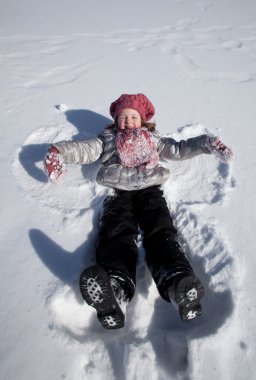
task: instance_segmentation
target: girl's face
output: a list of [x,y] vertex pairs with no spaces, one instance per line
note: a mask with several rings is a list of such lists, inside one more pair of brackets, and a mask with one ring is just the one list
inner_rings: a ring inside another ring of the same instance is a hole
[[132,129],[139,128],[141,127],[141,123],[142,121],[139,112],[133,109],[125,109],[121,111],[121,112],[118,116],[117,123],[118,121],[118,128],[121,129]]

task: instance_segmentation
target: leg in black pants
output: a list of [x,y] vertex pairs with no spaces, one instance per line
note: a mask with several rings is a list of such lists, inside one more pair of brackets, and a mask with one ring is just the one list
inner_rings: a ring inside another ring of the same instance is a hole
[[109,276],[114,277],[122,281],[129,299],[131,299],[135,291],[137,252],[137,246],[136,242],[138,233],[138,226],[137,221],[134,215],[132,197],[133,192],[117,190],[115,196],[106,198],[104,202],[99,225],[99,239],[98,246],[96,250],[96,258],[97,264],[102,266],[108,274]]
[[158,186],[148,188],[137,193],[134,198],[134,202],[137,218],[141,227],[144,232],[143,244],[146,252],[146,261],[160,294],[167,302],[171,302],[177,305],[181,319],[186,320],[192,319],[200,315],[202,311],[200,300],[204,294],[204,290],[202,284],[196,277],[177,239],[177,232],[173,225],[167,205],[162,192]]
[[146,253],[146,261],[161,296],[168,302],[170,302],[168,291],[175,274],[183,272],[193,272],[191,267],[177,239],[177,231],[174,227],[166,201],[163,196],[163,192],[157,185],[137,192],[134,198],[134,203],[137,217],[140,226],[144,233],[143,243]]
[[107,329],[115,329],[124,327],[126,305],[133,297],[135,290],[136,267],[137,255],[137,247],[136,242],[138,231],[138,225],[133,213],[132,192],[116,191],[116,195],[112,197],[108,197],[104,202],[99,225],[99,237],[98,246],[96,250],[96,259],[97,265],[85,269],[80,276],[80,288],[82,296],[88,304],[96,309],[98,319],[102,326]]

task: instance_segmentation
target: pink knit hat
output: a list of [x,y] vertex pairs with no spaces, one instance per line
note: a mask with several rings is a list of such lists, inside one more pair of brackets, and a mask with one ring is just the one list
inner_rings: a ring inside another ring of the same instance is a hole
[[133,109],[139,112],[143,120],[147,121],[151,119],[153,116],[155,112],[154,106],[144,94],[138,93],[140,94],[123,94],[115,101],[111,104],[110,108],[110,112],[111,116],[115,119],[117,118],[121,111],[128,108]]

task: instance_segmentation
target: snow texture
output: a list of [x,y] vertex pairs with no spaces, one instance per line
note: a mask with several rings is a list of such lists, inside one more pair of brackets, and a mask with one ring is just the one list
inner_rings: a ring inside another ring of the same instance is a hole
[[[255,378],[255,293],[256,243],[255,152],[256,44],[255,1],[181,0],[158,0],[92,2],[88,0],[41,2],[13,0],[2,4],[0,29],[1,73],[0,99],[1,109],[1,308],[1,357],[0,380],[54,379],[99,380],[165,380],[174,379],[185,380],[202,379],[238,380]],[[156,108],[155,122],[161,134],[181,140],[203,133],[220,136],[221,140],[234,150],[234,162],[221,162],[213,155],[206,155],[182,162],[165,162],[171,171],[171,178],[164,184],[163,189],[182,243],[196,274],[203,282],[206,293],[202,302],[203,314],[197,319],[182,323],[175,308],[160,298],[144,262],[144,253],[140,236],[136,295],[127,308],[125,328],[117,331],[105,331],[97,321],[94,310],[84,303],[79,292],[78,281],[81,271],[94,261],[98,221],[103,199],[112,191],[97,184],[95,178],[100,163],[85,165],[67,165],[59,180],[53,184],[48,181],[43,169],[43,159],[51,142],[92,138],[110,123],[109,104],[122,93],[134,93],[145,92]]]

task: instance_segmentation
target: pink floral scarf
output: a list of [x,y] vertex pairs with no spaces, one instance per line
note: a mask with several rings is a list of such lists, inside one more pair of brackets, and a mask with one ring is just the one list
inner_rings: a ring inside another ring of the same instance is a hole
[[122,165],[128,167],[134,167],[141,166],[144,168],[149,169],[153,168],[158,164],[159,158],[156,145],[153,140],[152,134],[146,129],[137,128],[135,129],[126,129],[118,131],[116,138],[116,144],[119,157]]

